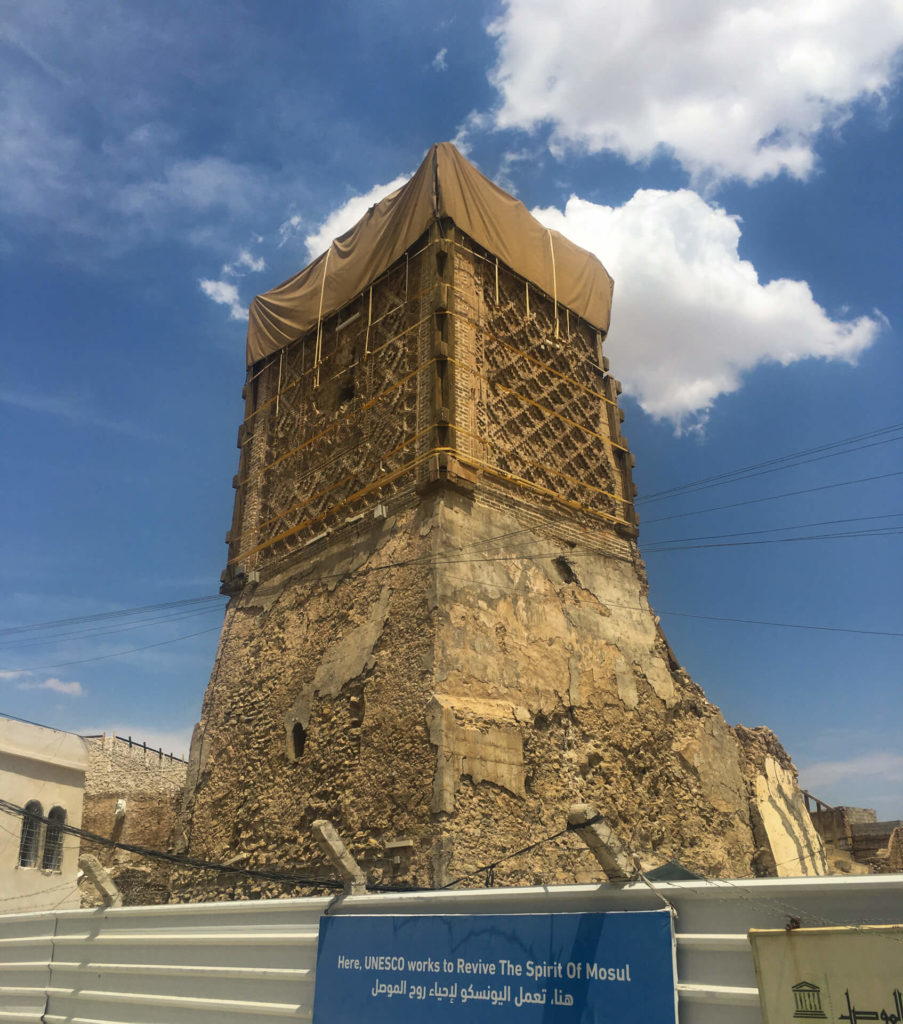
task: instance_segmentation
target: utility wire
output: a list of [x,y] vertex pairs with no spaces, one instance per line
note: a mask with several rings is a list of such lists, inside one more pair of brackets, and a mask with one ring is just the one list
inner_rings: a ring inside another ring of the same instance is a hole
[[12,633],[19,633],[31,630],[40,630],[52,627],[60,627],[145,613],[197,604],[223,600],[219,594],[167,602],[151,605],[128,608],[78,617],[46,621],[32,624],[0,628],[0,635]]
[[[674,550],[691,550],[697,548],[729,547],[830,539],[838,539],[862,536],[888,536],[903,533],[903,528],[889,528],[881,530],[813,535],[801,537],[715,543],[707,544],[651,547],[646,550],[658,553]],[[510,561],[520,559],[534,560],[560,557],[561,551],[538,553],[520,552],[502,556],[488,556],[456,559],[422,560],[415,559],[403,560],[379,566],[368,566],[362,571],[367,574],[399,567],[416,566],[427,568],[439,565],[451,565]],[[11,669],[5,670],[13,672],[31,672],[60,668],[123,656],[185,640],[219,630],[217,626],[209,629],[130,649],[67,662]],[[837,627],[808,626],[786,623],[759,622],[755,620],[735,619],[731,621],[799,628],[822,629],[837,632],[846,632],[868,635],[899,636],[903,634],[893,632],[860,630]],[[306,579],[307,584],[347,575],[343,573],[335,573]],[[565,554],[568,559],[592,557],[594,553],[570,551]],[[706,616],[692,616],[688,613],[668,612],[662,610],[661,614],[684,615],[688,617],[713,618]]]
[[692,543],[665,545],[649,545],[643,549],[648,553],[659,553],[669,551],[678,551],[715,548],[740,547],[770,544],[784,544],[804,541],[827,540],[834,540],[847,538],[897,536],[903,533],[903,527],[886,527],[867,530],[851,531],[809,535],[785,538],[771,538],[755,540],[690,544]]
[[656,541],[648,547],[644,546],[644,550],[649,550],[663,544],[676,544],[695,541],[721,539],[741,537],[822,526],[860,522],[903,517],[903,513],[890,513],[880,515],[853,517],[834,520],[813,522],[779,527],[772,527],[759,530],[752,530],[720,534],[697,536],[685,538],[673,538],[665,540]]
[[660,609],[656,609],[656,613],[660,615],[669,615],[681,617],[714,621],[761,625],[775,627],[848,633],[864,635],[899,637],[903,637],[903,632],[865,630],[842,627],[836,627],[808,624],[791,623],[762,620],[754,620],[717,616],[701,615]]
[[77,660],[49,665],[34,666],[27,668],[20,668],[5,670],[12,672],[32,672],[65,667],[118,657],[170,644],[220,630],[220,625],[208,629],[135,648]]
[[[840,627],[735,618],[719,617],[680,612],[649,606],[654,615],[673,615],[681,617],[759,625],[770,625],[778,627],[826,631],[880,636],[903,637],[903,632],[879,631]],[[524,588],[489,582],[481,582],[481,586],[486,586],[512,593],[528,596],[532,593]],[[605,602],[606,607],[642,613],[647,609],[633,605],[624,605]],[[464,583],[472,584],[474,580],[464,577],[447,576],[448,579],[454,579]],[[570,552],[567,557],[572,557]]]
[[242,867],[207,861],[197,858],[113,840],[74,826],[52,821],[46,817],[32,813],[13,803],[0,798],[0,810],[10,815],[51,826],[66,834],[109,848],[122,850],[147,858],[165,861],[177,865],[300,885],[342,890],[345,884],[340,880]]
[[[0,811],[12,816],[54,827],[63,833],[104,847],[130,852],[142,857],[164,861],[179,866],[189,867],[254,878],[299,886],[344,890],[346,884],[339,879],[298,874],[285,871],[249,868],[220,863],[110,839],[77,827],[53,821],[47,817],[29,812],[20,806],[0,798]],[[367,889],[377,892],[411,892],[411,887],[367,884]]]
[[158,625],[182,621],[214,613],[221,614],[222,609],[216,606],[179,612],[147,619],[136,624],[107,629],[103,625],[87,629],[53,634],[48,634],[43,637],[29,636],[24,639],[8,640],[0,641],[0,647],[5,649],[55,645],[62,643],[68,643],[149,628]]
[[832,483],[779,494],[743,500],[738,502],[664,516],[643,521],[643,527],[647,527],[654,523],[697,515],[714,511],[743,507],[749,505],[795,496],[818,492],[830,489],[858,484],[903,475],[903,470],[900,470],[866,477]]
[[744,479],[799,466],[824,459],[852,453],[868,448],[901,440],[903,435],[884,439],[865,444],[854,444],[854,442],[866,441],[885,434],[903,430],[903,423],[898,423],[859,435],[764,461],[679,485],[650,494],[638,499],[638,503],[655,501],[696,490],[706,489]]

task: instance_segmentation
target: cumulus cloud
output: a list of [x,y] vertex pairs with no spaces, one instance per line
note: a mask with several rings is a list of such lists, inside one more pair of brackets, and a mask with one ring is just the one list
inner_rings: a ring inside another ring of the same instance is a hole
[[354,226],[363,216],[369,208],[404,185],[409,179],[410,175],[402,175],[385,184],[376,185],[363,195],[353,196],[327,216],[315,232],[306,237],[305,242],[310,260],[314,259],[328,248],[332,241]]
[[852,362],[871,344],[884,322],[881,316],[834,320],[815,300],[807,282],[784,279],[761,283],[754,265],[739,257],[740,221],[692,191],[640,190],[621,207],[608,207],[572,196],[563,212],[554,208],[533,210],[535,217],[599,256],[616,281],[612,323],[607,349],[625,387],[651,416],[670,420],[679,431],[702,424],[715,399],[740,388],[744,374],[763,363],[788,364],[810,357]]
[[18,684],[18,689],[25,690],[46,690],[69,696],[82,696],[84,692],[82,685],[78,681],[65,682],[57,678],[52,677],[40,682],[24,682]]
[[267,267],[263,257],[256,258],[246,249],[242,249],[236,258],[223,266],[222,271],[223,275],[236,276],[243,276],[247,273],[252,272],[261,272]]
[[201,279],[199,283],[201,290],[215,303],[225,305],[229,308],[230,318],[237,320],[246,320],[248,315],[247,309],[241,303],[237,287],[231,282],[206,279]]
[[433,68],[438,71],[446,71],[448,67],[447,58],[448,49],[444,47],[437,52],[432,61]]
[[856,100],[881,98],[899,71],[898,55],[903,39],[903,8],[898,0],[771,0],[726,2],[655,0],[630,4],[601,3],[596,0],[506,0],[503,12],[488,28],[498,41],[498,60],[490,76],[502,99],[495,116],[496,127],[533,129],[551,123],[553,149],[575,144],[594,152],[609,149],[635,162],[649,159],[663,146],[698,180],[737,177],[752,182],[784,172],[801,179],[810,174],[815,162],[813,146],[819,132],[842,121]]

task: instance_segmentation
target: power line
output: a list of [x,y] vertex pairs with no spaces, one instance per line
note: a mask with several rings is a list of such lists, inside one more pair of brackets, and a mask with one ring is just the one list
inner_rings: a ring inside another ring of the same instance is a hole
[[5,671],[14,672],[32,672],[65,667],[118,657],[162,646],[203,635],[212,632],[220,630],[220,625],[212,628],[127,650],[61,663],[23,668],[9,669]]
[[51,826],[66,834],[109,848],[122,850],[147,858],[165,861],[178,865],[306,886],[343,890],[345,884],[338,879],[317,877],[242,867],[207,861],[197,858],[113,840],[67,824],[61,824],[46,817],[28,812],[24,808],[0,798],[0,810],[10,815]]
[[[0,811],[12,816],[54,827],[63,833],[97,845],[133,853],[141,857],[164,861],[175,865],[255,878],[291,885],[344,891],[345,883],[339,879],[299,874],[285,871],[241,867],[236,865],[208,861],[190,856],[114,840],[77,827],[51,820],[47,817],[29,812],[24,808],[0,797]],[[412,891],[412,887],[394,885],[368,884],[367,889],[377,892],[395,892]]]
[[853,485],[903,475],[903,470],[900,470],[866,477],[832,483],[774,495],[748,499],[733,503],[664,516],[644,521],[642,526],[647,527],[651,524],[716,511],[742,507],[792,496],[803,495],[840,487]]
[[655,542],[643,550],[648,550],[662,544],[676,544],[692,541],[709,540],[740,537],[821,526],[878,520],[878,519],[897,518],[903,517],[903,513],[891,513],[879,515],[855,517],[833,520],[799,524],[788,526],[778,527],[721,534],[707,535],[685,538],[674,538]]
[[199,597],[123,609],[72,618],[60,619],[19,626],[0,628],[0,635],[65,626],[107,619],[127,616],[202,603],[223,600],[219,594]]
[[776,627],[848,633],[864,635],[898,637],[903,637],[903,632],[866,630],[843,627],[836,627],[808,624],[791,623],[762,620],[755,620],[718,616],[701,615],[656,608],[656,613],[660,615],[669,615],[688,618],[735,623],[752,624]]
[[18,648],[38,646],[47,646],[106,636],[148,628],[158,625],[185,620],[215,613],[221,613],[221,607],[215,606],[200,609],[178,612],[150,618],[136,624],[109,629],[102,626],[92,627],[88,629],[45,635],[44,637],[28,636],[24,639],[20,639],[0,641],[0,648]]
[[[650,546],[647,551],[658,553],[674,550],[691,550],[699,548],[729,547],[870,536],[889,536],[903,533],[902,528],[886,528],[870,531],[856,531],[789,538],[772,538],[760,540],[721,542],[706,544],[685,544],[669,546]],[[507,561],[522,559],[534,560],[559,557],[561,551],[540,553],[520,552],[504,555],[469,558],[429,560],[417,559],[402,560],[380,566],[368,566],[363,569],[364,574],[412,565],[428,568],[440,565],[449,565]],[[200,636],[221,629],[217,626],[209,629],[122,651],[59,663],[6,670],[13,672],[32,672],[73,666],[122,656]],[[846,629],[839,627],[801,626],[785,623],[764,623],[753,620],[731,620],[736,621],[747,621],[751,624],[780,625],[785,627],[823,629],[834,631],[893,636],[903,635],[895,633]],[[347,575],[343,573],[334,573],[308,579],[304,582],[312,583]],[[592,557],[592,552],[568,551],[567,558]]]
[[[674,615],[684,617],[759,625],[770,625],[782,627],[880,636],[903,637],[903,633],[887,631],[873,631],[852,628],[757,620],[699,615],[663,609],[649,605],[652,613],[658,615]],[[481,582],[481,586],[486,586],[516,594],[529,595],[530,591],[523,588],[488,582]],[[605,602],[606,607],[642,613],[646,610],[642,607]],[[470,578],[449,576],[445,578],[458,580],[463,583],[474,583]],[[570,552],[567,557],[573,557]]]
[[871,443],[854,445],[854,442],[864,441],[903,429],[903,423],[898,423],[841,440],[775,458],[686,483],[650,494],[638,499],[638,503],[659,500],[692,491],[706,489],[784,469],[793,468],[823,459],[856,452],[864,449],[897,441],[903,439],[903,434]]
[[903,533],[903,527],[874,528],[876,529],[816,534],[785,538],[770,538],[755,540],[691,544],[649,545],[644,549],[646,553],[659,553],[671,551],[680,551],[717,548],[754,546],[770,544],[783,544],[807,541],[846,539],[850,538],[895,536]]

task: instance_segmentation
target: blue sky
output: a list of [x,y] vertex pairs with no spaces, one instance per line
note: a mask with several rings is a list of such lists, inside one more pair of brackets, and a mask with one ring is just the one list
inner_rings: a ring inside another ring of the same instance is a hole
[[[414,171],[432,142],[452,138],[485,173],[602,259],[617,281],[608,353],[625,388],[626,432],[635,453],[651,597],[677,655],[731,722],[770,725],[794,756],[804,783],[827,802],[875,806],[882,817],[903,817],[902,460],[900,422],[903,219],[902,8],[900,0],[622,3],[522,0],[441,6],[410,3],[67,3],[3,3],[0,24],[0,199],[4,366],[0,384],[6,489],[1,511],[0,710],[77,732],[113,730],[184,753],[216,652],[222,600],[23,633],[13,627],[216,595],[231,513],[248,302],[300,268],[377,199]],[[661,490],[854,437],[859,440],[739,481],[652,501]],[[790,628],[685,616],[768,621]]]

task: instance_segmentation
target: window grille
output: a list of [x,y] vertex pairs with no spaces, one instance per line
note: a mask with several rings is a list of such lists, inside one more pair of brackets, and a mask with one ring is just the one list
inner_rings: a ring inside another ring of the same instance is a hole
[[66,820],[66,811],[57,805],[51,809],[48,815],[49,822],[46,828],[42,862],[42,869],[50,871],[61,871],[63,844],[63,832],[62,828]]
[[42,805],[37,801],[29,801],[24,808],[25,813],[22,822],[18,862],[20,867],[34,867],[37,862],[43,823],[39,820],[43,815]]

